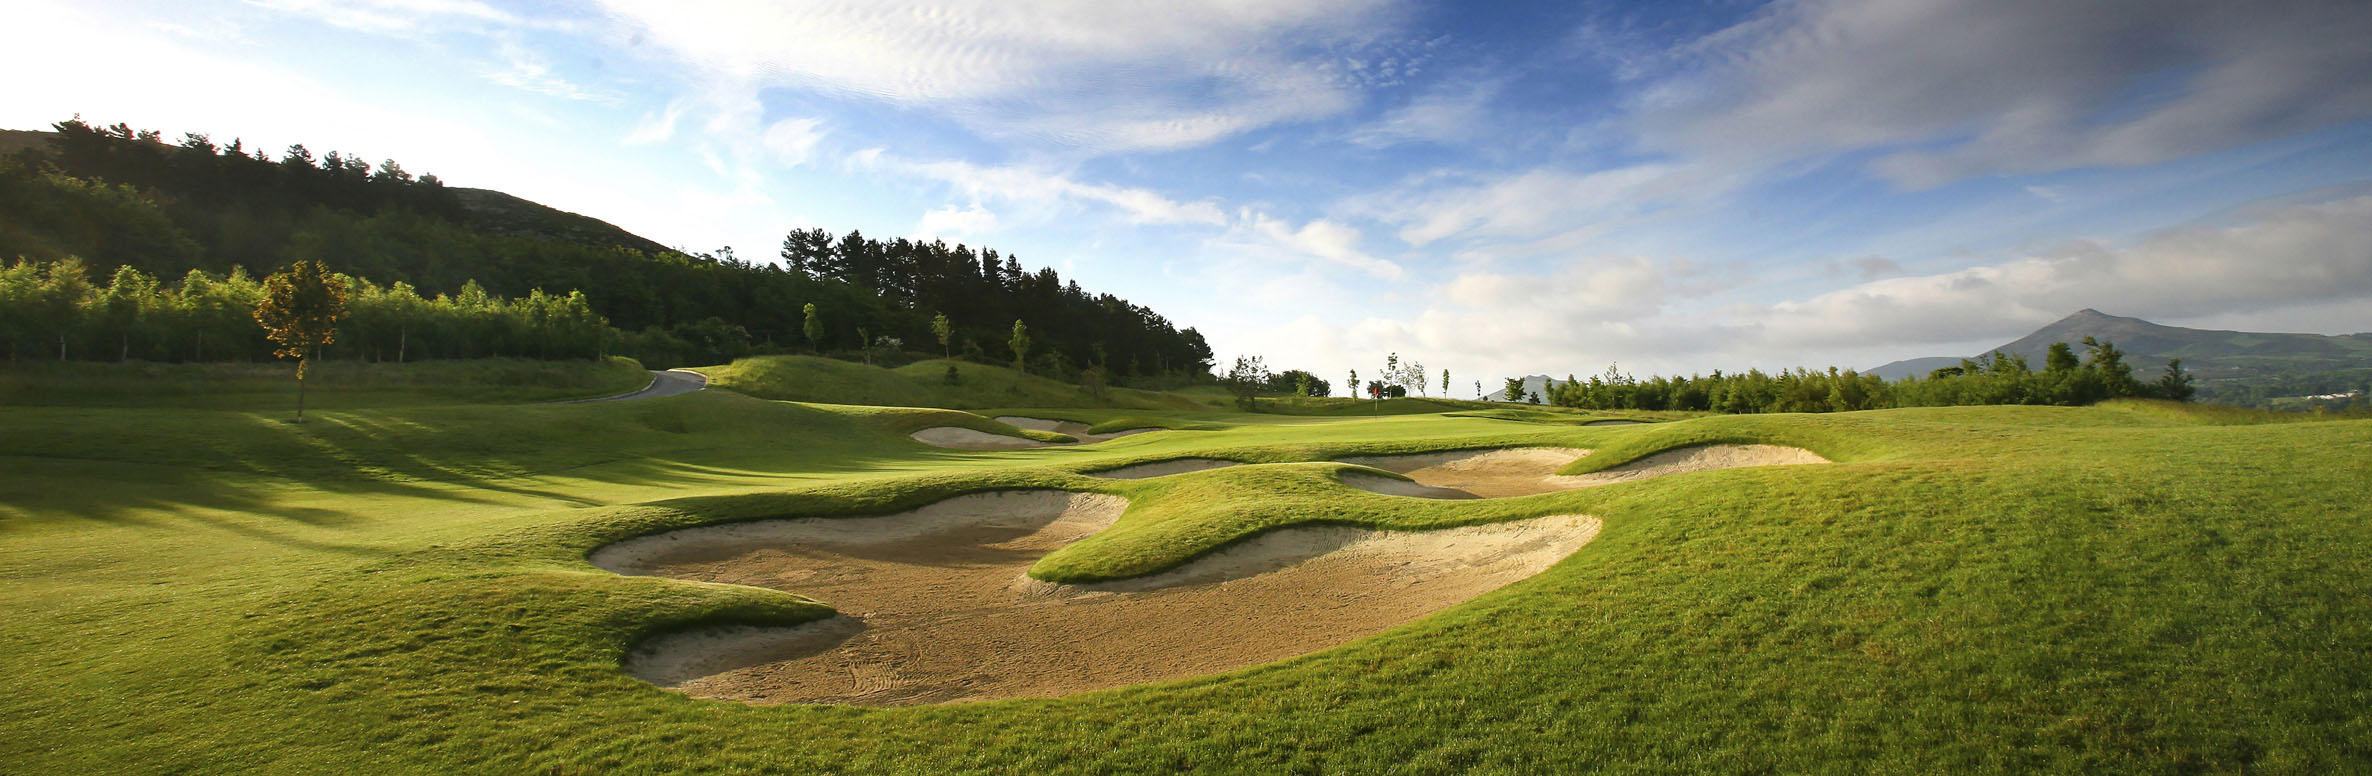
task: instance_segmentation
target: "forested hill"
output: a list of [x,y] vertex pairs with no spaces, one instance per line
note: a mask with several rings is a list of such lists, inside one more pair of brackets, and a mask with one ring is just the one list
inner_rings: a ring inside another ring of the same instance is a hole
[[[2114,343],[2128,353],[2131,365],[2147,374],[2178,358],[2198,378],[2202,398],[2237,404],[2261,405],[2272,398],[2349,391],[2372,383],[2372,334],[2330,335],[2206,330],[2162,325],[2145,320],[2084,309],[1992,350],[2040,364],[2051,343],[2080,343],[2087,336]],[[1959,364],[1959,358],[1923,358],[1889,363],[1866,372],[1891,379],[1927,374],[1934,369]]]
[[[955,329],[948,350],[986,361],[1008,362],[1014,321],[1027,323],[1032,368],[1060,375],[1093,365],[1117,377],[1207,374],[1211,352],[1199,333],[1110,294],[1092,294],[1048,268],[1031,271],[993,249],[801,231],[785,238],[782,264],[673,250],[590,217],[567,213],[498,192],[448,187],[434,175],[416,175],[395,162],[295,145],[276,153],[193,133],[174,140],[119,124],[98,128],[78,118],[53,125],[54,133],[0,133],[0,260],[82,258],[99,279],[127,266],[169,282],[194,272],[266,274],[296,259],[320,259],[334,270],[382,285],[405,283],[428,295],[458,293],[473,280],[498,297],[583,290],[597,313],[618,328],[647,335],[631,342],[670,342],[699,351],[664,360],[714,362],[751,352],[856,349],[866,339],[898,338],[911,350],[939,350],[933,319],[945,314]],[[809,339],[804,309],[815,305],[819,330]]]

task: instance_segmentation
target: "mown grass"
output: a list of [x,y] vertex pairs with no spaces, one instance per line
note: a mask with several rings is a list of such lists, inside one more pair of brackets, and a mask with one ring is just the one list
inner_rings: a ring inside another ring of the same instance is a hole
[[[1133,412],[1194,427],[1081,446],[985,454],[930,449],[903,437],[937,412],[765,402],[715,391],[627,403],[329,411],[301,427],[243,412],[12,407],[0,419],[0,624],[13,642],[0,658],[15,690],[0,699],[0,760],[19,772],[1085,773],[2348,772],[2372,761],[2372,494],[2372,421],[2239,424],[2185,408],[1957,408],[1689,419],[1643,426],[1585,427],[1442,415],[1281,417]],[[626,648],[649,633],[713,622],[795,623],[828,610],[787,592],[607,575],[582,560],[601,543],[671,527],[788,515],[889,513],[967,491],[1045,487],[1105,491],[1132,499],[1120,525],[1042,561],[1041,576],[1088,578],[1166,567],[1264,528],[1316,520],[1400,528],[1580,511],[1606,520],[1599,539],[1540,576],[1381,635],[1303,658],[1204,678],[1054,699],[881,710],[707,703],[648,687],[617,669]],[[1436,503],[1343,488],[1326,457],[1535,443],[1593,448],[1592,467],[1708,440],[1805,445],[1837,464],[1715,471],[1521,499]],[[1084,470],[1190,455],[1279,464],[1135,481],[1086,478]]]
[[[482,403],[521,403],[610,396],[637,390],[650,383],[650,374],[631,359],[615,357],[597,361],[542,361],[511,359],[436,360],[399,364],[331,360],[310,365],[306,382],[307,408],[340,409]],[[294,363],[121,363],[26,361],[0,364],[0,406],[97,407],[215,409],[293,409],[298,397]]]
[[[698,368],[714,385],[761,398],[822,403],[975,409],[993,407],[1086,407],[1146,409],[1193,409],[1196,402],[1175,395],[1108,386],[1097,396],[1076,385],[992,365],[933,359],[892,369],[814,356],[783,355],[741,358],[728,365]],[[949,366],[957,367],[959,383],[945,382]]]

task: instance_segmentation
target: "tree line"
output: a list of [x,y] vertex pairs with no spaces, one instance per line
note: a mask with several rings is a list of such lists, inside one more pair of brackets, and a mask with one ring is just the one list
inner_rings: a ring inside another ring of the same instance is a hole
[[[77,118],[55,124],[49,151],[0,160],[0,255],[54,261],[79,256],[92,276],[111,277],[124,266],[156,278],[260,274],[300,259],[323,258],[345,273],[411,289],[419,298],[464,297],[473,284],[485,298],[516,299],[580,291],[592,312],[620,330],[616,352],[659,365],[717,360],[753,353],[809,351],[845,355],[876,350],[883,339],[936,342],[935,318],[950,319],[945,353],[1004,363],[1013,322],[1025,321],[1035,340],[1023,367],[1068,379],[1091,368],[1120,380],[1208,376],[1212,354],[1200,333],[1114,295],[1091,293],[1047,268],[1027,271],[1016,257],[985,248],[799,229],[785,236],[779,262],[742,260],[727,248],[704,253],[636,247],[624,232],[587,236],[567,224],[492,224],[433,175],[413,175],[392,159],[371,164],[360,155],[290,146],[277,159],[236,139],[225,145],[193,133],[170,145],[155,131],[93,126]],[[511,345],[473,342],[455,352],[487,352]]]
[[[48,264],[21,260],[0,268],[0,336],[10,360],[37,359],[184,361],[252,361],[272,358],[276,349],[255,314],[267,297],[267,285],[238,267],[223,275],[193,269],[176,282],[166,282],[132,267],[118,267],[105,283],[93,282],[81,260],[69,259]],[[343,302],[334,343],[320,347],[318,357],[395,362],[445,358],[510,357],[545,359],[593,358],[633,343],[634,336],[609,327],[582,292],[500,297],[471,282],[458,293],[427,297],[402,282],[382,286],[365,279],[332,274]]]
[[[2194,394],[2191,377],[2175,359],[2155,381],[2142,382],[2113,343],[2086,337],[2082,359],[2068,343],[2054,343],[2041,370],[2034,369],[2022,355],[1997,353],[1895,382],[1850,370],[1813,371],[1799,368],[1773,374],[1755,370],[1739,373],[1639,379],[1610,367],[1604,375],[1550,382],[1545,397],[1531,396],[1532,402],[1592,410],[1616,409],[1706,411],[1738,414],[1780,412],[1832,412],[1903,407],[2013,404],[2081,406],[2116,397],[2149,397],[2188,401]],[[1521,379],[1509,379],[1510,390],[1520,391]]]

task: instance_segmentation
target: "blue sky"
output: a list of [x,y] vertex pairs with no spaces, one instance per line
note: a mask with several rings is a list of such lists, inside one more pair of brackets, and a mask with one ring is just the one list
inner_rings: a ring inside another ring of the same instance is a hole
[[1382,0],[1223,0],[1142,4],[1100,2],[786,3],[633,0],[514,4],[460,0],[12,3],[0,59],[19,78],[0,102],[0,127],[37,128],[64,117],[354,153],[595,216],[671,245],[770,259],[784,230],[810,226],[992,246],[1201,328],[1223,357],[1250,353],[1332,377],[1398,352],[1471,383],[1524,373],[1661,372],[1878,363],[1996,345],[2084,306],[2183,325],[2339,333],[2372,330],[2372,45],[2372,6],[2359,2],[1945,2],[1934,0],[1660,3],[1423,4]]

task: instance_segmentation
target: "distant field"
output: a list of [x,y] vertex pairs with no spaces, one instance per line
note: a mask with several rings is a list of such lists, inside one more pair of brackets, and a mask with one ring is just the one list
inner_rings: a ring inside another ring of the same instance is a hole
[[[88,384],[118,393],[77,406],[9,405],[0,417],[0,622],[12,692],[0,697],[0,759],[13,772],[1093,773],[2350,772],[2372,755],[2372,423],[2127,401],[2090,408],[1970,407],[1807,415],[1656,417],[1646,425],[1584,426],[1555,410],[1442,408],[1415,414],[1245,414],[1160,396],[1119,399],[1157,405],[956,411],[763,401],[727,389],[632,402],[541,405],[437,399],[322,411],[306,425],[282,423],[277,405],[219,409],[201,400],[137,409],[133,384],[98,374]],[[821,604],[773,589],[612,575],[586,562],[595,547],[667,529],[781,516],[886,514],[966,493],[1021,488],[1105,493],[1131,502],[1107,535],[1049,555],[1038,575],[1088,579],[1169,567],[1252,533],[1309,522],[1410,528],[1580,513],[1603,520],[1598,538],[1535,578],[1338,648],[1229,673],[1059,698],[881,709],[704,702],[628,677],[620,661],[644,636],[712,624],[792,624],[830,614]],[[1567,468],[1578,473],[1705,443],[1799,446],[1835,464],[1731,469],[1482,502],[1399,499],[1341,486],[1335,457],[1524,445],[1596,450]],[[944,451],[905,437],[926,425],[996,425],[1002,413],[1171,429],[1092,444],[1000,452]],[[931,364],[894,371],[901,382],[826,377],[813,389],[750,359],[711,374],[754,391],[887,392],[871,405],[940,400]],[[1168,479],[1112,480],[1079,473],[1185,457],[1303,466],[1239,466]],[[1058,389],[982,370],[971,403],[1011,408]]]

